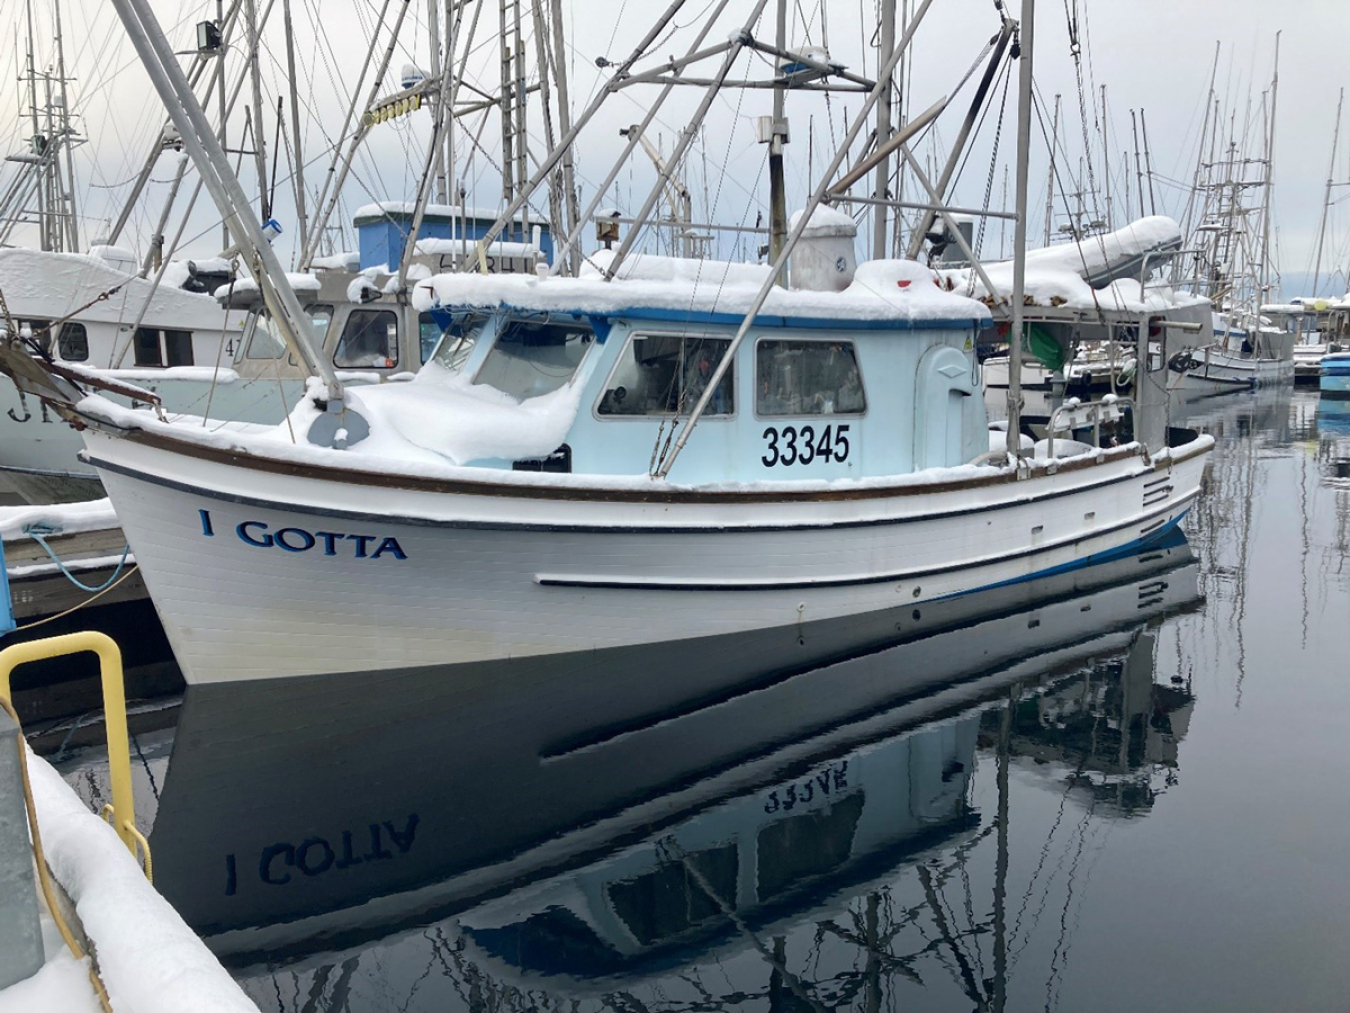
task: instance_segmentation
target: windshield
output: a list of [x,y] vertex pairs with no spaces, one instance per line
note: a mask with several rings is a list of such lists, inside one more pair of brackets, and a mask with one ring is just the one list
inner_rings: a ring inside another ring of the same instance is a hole
[[575,372],[594,340],[594,333],[588,323],[572,321],[562,323],[545,319],[510,319],[503,322],[494,342],[475,379],[475,383],[487,384],[523,400],[547,394],[565,385]]

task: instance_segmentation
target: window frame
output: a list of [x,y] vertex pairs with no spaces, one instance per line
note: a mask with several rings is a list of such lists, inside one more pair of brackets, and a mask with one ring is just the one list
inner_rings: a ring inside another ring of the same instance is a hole
[[[517,313],[500,316],[489,320],[493,325],[487,346],[470,379],[470,384],[486,386],[523,402],[551,394],[575,383],[583,365],[595,346],[602,344],[601,340],[589,318],[584,317],[574,322],[555,321],[549,313],[540,314],[541,320]],[[483,379],[483,373],[492,363],[503,336],[513,324],[528,324],[537,322],[544,326],[554,326],[583,336],[584,350],[565,380],[549,391],[524,397],[515,392],[505,390],[488,380]],[[477,352],[477,342],[473,350]]]
[[[351,308],[343,321],[341,333],[335,338],[330,358],[335,368],[352,371],[389,369],[396,370],[400,368],[403,323],[397,310],[386,306],[359,305]],[[352,322],[362,314],[371,314],[377,317],[387,315],[393,318],[395,328],[392,344],[394,354],[390,365],[378,365],[374,364],[354,365],[339,362],[338,358]],[[333,319],[330,315],[329,327],[331,330]]]
[[[755,337],[753,349],[754,373],[752,384],[752,392],[754,403],[754,419],[759,420],[804,419],[828,418],[861,419],[867,417],[870,411],[870,399],[867,393],[868,387],[862,362],[858,354],[858,343],[854,337],[841,338],[837,336],[785,337],[762,334]],[[759,359],[761,346],[767,342],[803,344],[847,344],[853,348],[854,365],[857,369],[859,385],[863,396],[864,408],[858,412],[806,413],[762,414],[759,409]]]
[[[669,411],[626,414],[603,413],[600,409],[605,397],[613,387],[613,381],[636,340],[648,338],[664,338],[704,340],[725,342],[729,351],[733,340],[732,336],[723,332],[691,330],[666,330],[645,328],[631,331],[627,336],[618,357],[610,369],[591,409],[593,417],[604,422],[639,422],[652,419],[688,418],[697,402],[690,404],[684,412]],[[705,412],[702,418],[712,421],[733,421],[739,417],[743,393],[737,388],[737,363],[733,360],[731,366],[731,375],[722,381],[728,383],[732,394],[733,408],[731,412],[720,414]]]
[[[66,321],[61,327],[57,337],[57,351],[59,359],[69,362],[87,362],[89,358],[88,330],[86,325],[79,321]],[[68,354],[68,334],[72,334],[78,329],[83,348],[84,354],[78,358]]]

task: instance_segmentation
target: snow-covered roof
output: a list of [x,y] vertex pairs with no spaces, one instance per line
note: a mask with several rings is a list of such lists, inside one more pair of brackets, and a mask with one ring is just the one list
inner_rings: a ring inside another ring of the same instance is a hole
[[[493,221],[499,216],[499,210],[495,208],[434,204],[427,204],[425,211],[426,216],[459,218],[463,217]],[[388,200],[364,205],[355,210],[353,221],[369,218],[377,218],[388,214],[411,215],[416,212],[416,203],[411,201],[397,200]]]
[[[591,256],[589,268],[578,278],[515,275],[441,274],[415,286],[412,302],[420,309],[457,306],[491,308],[502,306],[545,311],[615,314],[634,309],[743,315],[749,311],[768,273],[763,265],[649,256],[626,258],[613,282],[605,282],[600,275],[613,256],[606,250]],[[940,322],[989,320],[989,309],[976,301],[940,288],[932,271],[912,261],[888,260],[861,264],[851,285],[842,292],[772,290],[760,315],[838,321]]]
[[[1138,260],[1152,251],[1157,251],[1181,243],[1181,230],[1173,220],[1160,215],[1141,219],[1115,232],[1085,238],[1079,242],[1028,251],[1025,258],[1024,294],[1033,304],[1043,306],[1066,306],[1072,309],[1138,312],[1159,311],[1204,302],[1203,298],[1161,286],[1142,287],[1137,277],[1117,280],[1101,288],[1093,288],[1086,279],[1101,276],[1115,266]],[[958,291],[970,292],[978,299],[992,298],[980,277],[968,267],[942,271]],[[1013,287],[1013,261],[1003,261],[982,264],[996,291],[993,297],[1009,296]]]
[[[21,248],[0,249],[0,286],[12,316],[23,318],[59,319],[77,311],[77,320],[128,324],[136,319],[148,298],[143,320],[143,326],[192,330],[220,329],[225,321],[220,307],[208,296],[191,293],[164,283],[153,289],[152,282],[115,269],[101,258],[80,254],[47,252]],[[99,295],[115,290],[109,298],[100,301]]]

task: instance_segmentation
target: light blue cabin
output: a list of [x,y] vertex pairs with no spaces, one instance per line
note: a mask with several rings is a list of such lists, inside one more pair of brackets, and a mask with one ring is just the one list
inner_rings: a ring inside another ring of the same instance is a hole
[[[670,474],[672,482],[695,484],[880,477],[967,463],[988,450],[988,429],[975,346],[978,330],[991,324],[979,305],[960,299],[967,315],[918,319],[759,315]],[[574,384],[580,404],[563,446],[546,460],[462,462],[479,466],[603,475],[646,474],[677,423],[682,427],[743,322],[740,313],[633,306],[605,313],[499,308],[492,310],[436,310],[447,330],[435,357],[440,363],[525,401]]]

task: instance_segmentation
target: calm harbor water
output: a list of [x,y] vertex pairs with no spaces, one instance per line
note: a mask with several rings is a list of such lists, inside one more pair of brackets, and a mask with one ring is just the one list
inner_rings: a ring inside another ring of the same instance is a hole
[[[442,687],[403,674],[188,691],[175,730],[139,736],[138,797],[152,831],[157,885],[204,935],[263,1010],[372,1012],[454,1010],[1246,1010],[1343,1008],[1350,950],[1350,809],[1343,802],[1350,747],[1350,404],[1287,391],[1222,399],[1196,408],[1190,420],[1218,438],[1205,496],[1185,522],[1186,536],[1086,571],[858,622],[649,652],[613,652],[554,668],[532,663],[497,666]],[[102,791],[96,759],[66,759],[67,777],[89,798]]]

